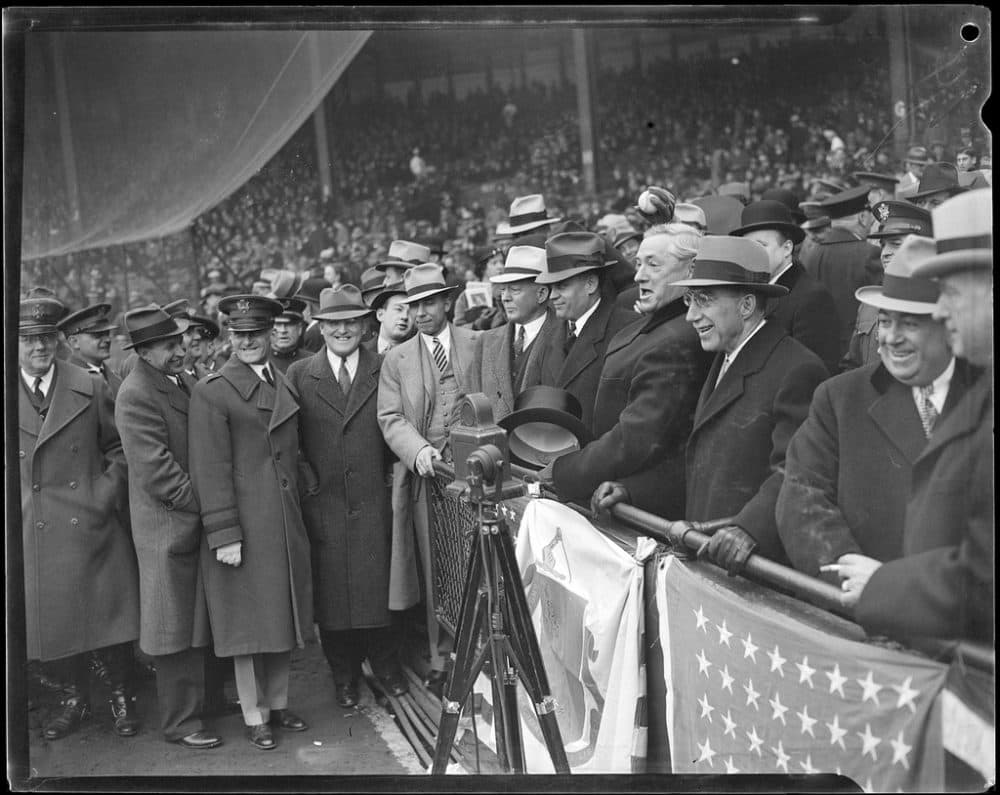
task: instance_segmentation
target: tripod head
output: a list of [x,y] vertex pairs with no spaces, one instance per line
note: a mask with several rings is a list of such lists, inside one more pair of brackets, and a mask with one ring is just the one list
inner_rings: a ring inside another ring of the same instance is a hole
[[[475,393],[465,396],[459,406],[459,423],[451,428],[450,441],[454,462],[454,480],[446,489],[457,496],[466,496],[471,503],[478,505],[490,502],[494,506],[504,498],[524,494],[523,486],[511,478],[507,441],[507,432],[494,422],[492,405],[484,393]],[[493,487],[493,497],[486,496],[488,487]]]

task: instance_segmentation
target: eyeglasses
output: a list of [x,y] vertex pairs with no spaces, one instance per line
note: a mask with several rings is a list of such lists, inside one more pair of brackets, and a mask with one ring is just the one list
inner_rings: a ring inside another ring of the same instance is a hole
[[686,306],[690,307],[694,303],[699,309],[703,309],[709,306],[715,302],[716,298],[714,294],[699,291],[687,290],[683,295],[683,301]]

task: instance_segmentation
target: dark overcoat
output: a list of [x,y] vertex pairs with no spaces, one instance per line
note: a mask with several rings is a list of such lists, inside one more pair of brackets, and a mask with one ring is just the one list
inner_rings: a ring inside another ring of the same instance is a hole
[[[887,562],[903,555],[903,522],[911,485],[911,469],[927,442],[910,387],[899,382],[879,362],[832,378],[817,387],[807,419],[791,439],[786,456],[784,481],[778,499],[776,516],[781,542],[795,567],[813,576],[820,576],[819,567],[836,561],[843,554],[856,553]],[[942,416],[951,412],[966,390],[970,370],[964,362],[957,361]]]
[[81,357],[74,355],[70,355],[68,361],[103,378],[110,388],[113,397],[116,397],[122,383],[124,376],[121,375],[111,367],[108,361],[103,362],[100,367],[96,367],[90,364]]
[[304,457],[318,477],[318,493],[302,498],[303,516],[312,547],[312,566],[315,621],[321,629],[332,631],[389,625],[388,602],[392,531],[391,493],[393,456],[384,441],[377,419],[377,395],[381,357],[363,348],[359,350],[358,369],[346,398],[333,372],[325,349],[291,366],[286,375],[299,395],[301,446]]
[[48,410],[43,420],[29,400],[23,381],[19,394],[19,451],[24,565],[27,654],[29,659],[50,660],[133,640],[139,637],[139,603],[136,561],[128,531],[118,518],[126,493],[126,463],[114,417],[112,395],[103,378],[57,359]]
[[883,564],[873,575],[862,592],[854,613],[857,621],[870,632],[898,637],[925,636],[973,639],[992,643],[994,636],[994,525],[993,374],[992,369],[979,375],[958,404],[937,422],[930,440],[913,465],[911,497],[907,505],[903,537],[903,557]]
[[580,450],[559,457],[553,465],[554,484],[561,497],[587,505],[595,488],[605,480],[618,480],[643,471],[659,481],[660,488],[644,495],[637,507],[674,520],[684,516],[684,448],[691,429],[698,397],[712,358],[702,350],[697,333],[685,319],[686,307],[679,299],[620,331],[608,345],[595,401],[593,428],[594,440]]
[[793,338],[815,353],[825,364],[830,375],[838,372],[838,365],[841,355],[839,338],[840,323],[833,297],[828,289],[809,274],[797,260],[778,279],[776,283],[787,288],[790,292],[775,301],[775,308],[769,313],[768,320],[780,326]]
[[844,371],[859,367],[879,361],[878,344],[878,308],[868,304],[860,304],[858,310],[852,335],[846,352],[839,363],[839,368]]
[[[278,353],[272,349],[270,357],[270,361],[272,365],[283,373],[287,373],[288,369],[293,363],[309,359],[313,354],[301,346],[296,348],[291,353]],[[326,350],[325,347],[320,350]]]
[[607,347],[614,335],[638,318],[636,313],[617,307],[613,298],[602,297],[598,307],[587,321],[567,354],[564,349],[566,341],[567,327],[565,322],[560,322],[543,352],[537,368],[526,374],[524,388],[542,384],[567,390],[579,400],[582,408],[582,421],[587,428],[592,428],[593,422],[594,402]]
[[[757,541],[761,555],[782,562],[787,561],[776,529],[775,508],[788,442],[806,417],[815,388],[827,377],[826,368],[816,355],[787,335],[781,327],[768,321],[747,343],[716,387],[715,383],[724,357],[718,352],[701,391],[692,429],[686,448],[686,518],[697,522],[730,517]],[[662,484],[624,479],[634,502],[638,502],[649,488],[662,488]]]
[[[193,390],[189,416],[189,450],[192,480],[201,511],[204,531],[201,544],[201,565],[216,656],[220,657],[288,651],[303,644],[312,631],[312,591],[309,542],[301,515],[298,464],[299,447],[298,396],[283,374],[276,372],[274,389],[262,381],[251,368],[234,356],[217,372],[198,382]],[[216,548],[238,541],[242,543],[242,563],[238,568],[216,561]]]
[[[151,656],[167,655],[209,643],[208,620],[199,562],[202,531],[200,508],[189,476],[188,435],[189,397],[168,377],[140,359],[125,379],[116,399],[115,415],[128,465],[129,500],[132,532],[139,569],[140,615],[140,648]],[[183,373],[189,391],[196,382]]]

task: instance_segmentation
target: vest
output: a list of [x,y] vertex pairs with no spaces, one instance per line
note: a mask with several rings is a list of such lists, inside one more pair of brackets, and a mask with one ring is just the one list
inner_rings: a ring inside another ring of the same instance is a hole
[[[443,460],[447,463],[451,464],[451,450],[448,441],[452,414],[455,404],[461,397],[460,392],[453,369],[450,355],[445,372],[440,374],[435,383],[435,394],[434,407],[426,433],[427,441],[441,453]],[[431,360],[430,365],[436,373],[437,367],[427,350],[423,351]]]

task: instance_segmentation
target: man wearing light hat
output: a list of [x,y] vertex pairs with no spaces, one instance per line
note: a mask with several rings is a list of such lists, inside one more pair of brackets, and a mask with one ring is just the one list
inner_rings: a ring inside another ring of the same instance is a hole
[[307,723],[287,710],[289,669],[292,648],[302,647],[312,631],[312,590],[309,541],[301,515],[299,491],[314,489],[299,461],[299,395],[268,361],[272,320],[284,310],[273,298],[239,294],[223,299],[219,305],[229,331],[235,353],[221,369],[195,384],[189,411],[190,476],[199,505],[204,531],[201,547],[201,564],[215,653],[219,657],[233,657],[236,686],[249,742],[261,751],[276,748],[271,725],[287,731],[305,731]]
[[545,249],[529,246],[512,246],[508,251],[502,273],[489,277],[492,284],[501,286],[500,299],[508,319],[505,325],[486,331],[482,337],[482,346],[480,387],[492,403],[494,420],[498,422],[512,411],[516,396],[522,391],[526,373],[537,369],[546,346],[559,325],[554,311],[548,308],[550,290],[548,286],[536,284],[535,279],[547,271]]
[[102,377],[112,390],[112,396],[116,395],[122,381],[118,374],[112,371],[107,362],[111,354],[111,332],[119,327],[110,319],[111,305],[106,303],[99,303],[79,310],[67,316],[58,323],[58,328],[64,335],[67,343],[72,352],[68,361]]
[[270,362],[281,372],[286,372],[292,363],[310,358],[311,354],[301,346],[305,322],[303,314],[306,306],[305,300],[294,298],[275,299],[282,305],[283,311],[275,318],[271,334],[271,345]]
[[382,357],[361,345],[368,317],[373,314],[356,286],[348,284],[324,290],[316,313],[327,348],[290,366],[287,378],[299,396],[302,455],[319,480],[315,492],[302,497],[302,509],[311,544],[315,615],[323,650],[333,674],[337,704],[347,709],[358,704],[362,661],[367,657],[382,688],[395,697],[408,691],[398,663],[399,632],[393,628],[389,605],[392,523],[389,483],[394,456],[386,445],[377,420],[377,394]]
[[[465,395],[479,391],[481,333],[450,324],[447,319],[455,286],[447,286],[442,267],[427,262],[405,270],[405,300],[418,331],[415,336],[386,352],[381,370],[378,397],[378,420],[386,442],[407,469],[397,468],[396,475],[404,479],[400,491],[409,487],[412,498],[412,520],[424,576],[427,625],[432,668],[427,685],[440,692],[445,682],[447,658],[452,643],[442,633],[435,614],[430,542],[429,485],[424,481],[434,477],[434,461],[451,461],[449,434],[458,407]],[[408,586],[394,578],[393,588]],[[404,540],[414,543],[412,535]],[[404,549],[399,557],[406,558]]]
[[945,324],[955,355],[982,370],[953,410],[936,419],[930,440],[913,465],[912,485],[903,532],[903,557],[884,563],[873,571],[847,572],[849,587],[860,591],[854,618],[870,632],[898,637],[925,636],[974,639],[988,643],[994,642],[994,566],[995,551],[993,413],[992,223],[993,219],[991,191],[969,191],[942,204],[931,213],[935,232],[935,253],[920,262],[913,275],[938,280],[941,290],[934,316]]
[[[686,288],[687,320],[698,334],[703,350],[715,352],[715,359],[702,388],[686,448],[686,519],[700,521],[733,517],[733,523],[715,532],[706,550],[712,559],[733,574],[741,572],[750,554],[756,550],[772,560],[786,560],[774,521],[786,444],[807,415],[814,388],[828,376],[822,360],[765,317],[767,300],[787,294],[785,287],[771,283],[767,254],[759,243],[733,236],[708,236],[703,239],[689,278],[673,283]],[[655,493],[665,486],[659,479],[641,474],[600,486],[594,504],[599,510],[629,497],[636,504],[655,499]]]
[[88,652],[100,650],[109,675],[114,732],[122,736],[135,735],[138,729],[132,698],[129,668],[131,645],[139,636],[139,599],[135,557],[128,531],[117,512],[124,503],[127,479],[125,457],[114,419],[114,405],[110,389],[102,377],[55,358],[59,322],[66,308],[55,299],[41,297],[20,302],[18,356],[19,371],[18,418],[27,659],[43,662],[48,678],[60,684],[62,699],[58,712],[42,729],[46,740],[57,740],[77,730],[90,711]]
[[384,273],[386,283],[394,283],[403,281],[405,272],[416,265],[429,262],[431,255],[430,247],[424,245],[404,240],[394,240],[390,245],[388,253],[385,259],[375,264],[374,267]]
[[516,197],[512,202],[509,209],[508,226],[505,233],[512,236],[514,244],[517,244],[518,239],[526,235],[540,230],[560,221],[561,217],[549,217],[546,209],[543,194],[532,194]]
[[913,465],[928,444],[929,415],[925,413],[925,389],[931,386],[942,417],[951,412],[968,388],[974,369],[953,357],[944,326],[932,317],[939,290],[933,281],[913,276],[914,269],[935,251],[932,239],[910,234],[887,266],[884,285],[859,288],[858,299],[876,312],[880,359],[828,380],[816,390],[808,417],[790,441],[776,514],[781,539],[795,567],[813,576],[829,575],[839,587],[843,576],[847,597],[855,602],[860,592],[845,575],[852,568],[900,558],[903,554],[903,528]]

